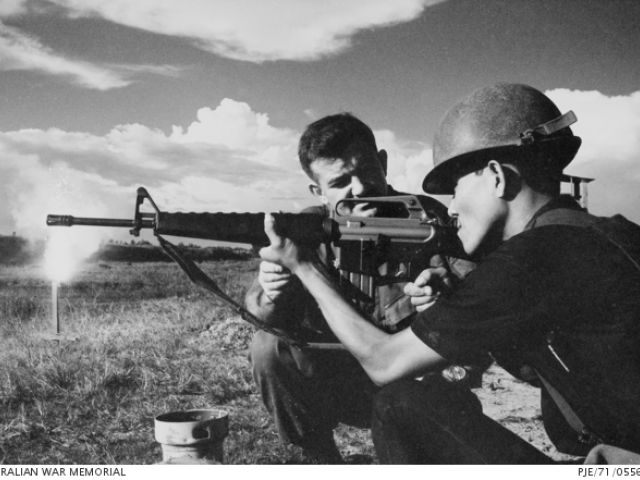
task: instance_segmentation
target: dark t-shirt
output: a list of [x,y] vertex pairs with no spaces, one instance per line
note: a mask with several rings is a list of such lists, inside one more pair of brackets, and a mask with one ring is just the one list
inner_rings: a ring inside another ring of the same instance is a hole
[[490,255],[472,272],[454,293],[445,297],[418,317],[412,327],[413,331],[431,347],[448,360],[470,362],[478,352],[491,351],[498,358],[503,352],[510,356],[514,346],[527,344],[539,340],[553,322],[571,330],[598,329],[635,324],[640,316],[640,275],[607,241],[583,228],[556,225],[537,228],[515,236]]
[[624,255],[600,234],[589,228],[563,225],[548,225],[531,229],[511,238],[486,257],[453,294],[440,299],[434,306],[418,315],[411,326],[414,334],[450,362],[471,364],[488,351],[499,364],[518,377],[523,366],[530,364],[532,352],[547,350],[548,356],[560,371],[570,371],[573,377],[579,377],[585,404],[593,398],[615,395],[622,405],[636,405],[640,400],[640,365],[638,325],[640,321],[640,274]]

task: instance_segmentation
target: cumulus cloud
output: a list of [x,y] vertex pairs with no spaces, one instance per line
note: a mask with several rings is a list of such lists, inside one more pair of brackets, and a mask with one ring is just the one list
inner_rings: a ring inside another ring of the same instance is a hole
[[546,92],[562,111],[574,110],[579,121],[572,126],[574,133],[582,138],[582,146],[575,159],[566,170],[567,173],[596,179],[589,186],[589,208],[595,213],[605,215],[621,213],[640,223],[638,208],[640,204],[640,90],[628,95],[608,96],[596,91],[583,91],[563,89],[556,89]]
[[[265,209],[294,211],[309,203],[305,177],[299,172],[295,152],[298,134],[288,129],[281,129],[270,125],[267,115],[252,111],[247,104],[225,98],[218,107],[201,109],[197,120],[185,128],[175,126],[171,135],[139,124],[119,125],[103,136],[82,132],[70,132],[58,129],[27,129],[0,133],[0,173],[6,186],[0,194],[0,203],[12,213],[16,231],[30,237],[46,234],[45,219],[47,213],[67,213],[79,216],[106,216],[124,218],[131,217],[136,186],[145,185],[160,206],[168,210],[195,211],[261,211]],[[218,132],[218,128],[223,128],[226,135],[212,134],[210,138],[206,132]]]
[[421,183],[427,171],[431,168],[432,162],[430,145],[422,142],[413,142],[400,138],[393,132],[389,130],[378,130],[374,132],[378,148],[386,150],[388,157],[388,179],[395,189],[409,193],[422,193]]
[[426,6],[438,3],[443,0],[371,0],[364,2],[357,0],[328,0],[321,2],[313,0],[257,0],[238,2],[226,0],[184,0],[177,2],[170,0],[113,0],[106,2],[99,0],[51,0],[51,2],[65,8],[70,16],[96,16],[121,24],[157,33],[188,38],[199,48],[230,58],[259,62],[269,60],[312,60],[343,51],[351,45],[353,35],[361,31],[409,21],[418,17]]

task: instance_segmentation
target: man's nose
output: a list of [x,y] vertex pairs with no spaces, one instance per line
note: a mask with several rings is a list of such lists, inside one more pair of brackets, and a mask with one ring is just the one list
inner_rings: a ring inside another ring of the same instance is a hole
[[366,186],[364,182],[358,177],[354,176],[351,181],[351,192],[353,196],[358,197],[362,196],[365,194],[366,190]]
[[453,197],[448,207],[448,215],[453,218],[453,217],[457,217],[458,213],[455,204],[455,197]]

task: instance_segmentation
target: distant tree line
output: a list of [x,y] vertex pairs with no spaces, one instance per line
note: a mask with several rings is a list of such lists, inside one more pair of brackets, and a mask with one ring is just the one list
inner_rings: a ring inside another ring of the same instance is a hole
[[28,243],[26,239],[15,235],[11,236],[0,236],[0,264],[24,264],[32,262],[37,256],[36,248],[31,247]]
[[[161,248],[143,240],[135,241],[126,242],[110,242],[101,246],[99,250],[90,257],[88,261],[115,261],[140,262],[171,261]],[[0,236],[0,264],[9,265],[19,265],[31,263],[38,261],[43,257],[46,242],[42,241],[31,243],[19,236]],[[192,244],[178,244],[180,250],[195,261],[248,260],[256,255],[250,250],[241,248],[223,247],[202,247]]]

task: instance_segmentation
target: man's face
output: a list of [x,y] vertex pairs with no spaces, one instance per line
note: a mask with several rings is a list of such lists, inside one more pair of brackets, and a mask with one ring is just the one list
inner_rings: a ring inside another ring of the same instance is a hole
[[[377,152],[372,148],[368,148],[358,144],[354,144],[347,148],[341,158],[318,158],[311,163],[311,168],[316,180],[316,185],[311,185],[311,191],[320,198],[332,210],[339,201],[345,199],[378,196],[386,196],[388,188],[385,169],[386,155],[384,151]],[[351,206],[341,205],[340,210],[341,215],[374,216],[377,210],[366,204],[357,204],[352,210]]]
[[454,196],[449,206],[449,215],[457,221],[458,231],[457,233],[467,254],[472,255],[479,252],[480,247],[492,249],[496,240],[502,238],[502,227],[505,213],[504,204],[496,193],[496,176],[491,173],[489,167],[463,176],[458,179],[454,191]]

